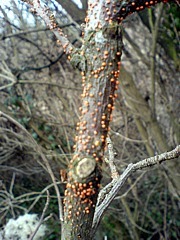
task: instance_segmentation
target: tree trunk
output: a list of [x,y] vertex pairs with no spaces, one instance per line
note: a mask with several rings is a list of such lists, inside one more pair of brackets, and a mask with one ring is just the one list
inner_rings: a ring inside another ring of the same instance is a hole
[[[145,0],[140,1],[136,0],[132,1],[108,0],[89,0],[87,17],[85,19],[86,25],[84,31],[84,40],[81,49],[75,50],[73,46],[59,28],[55,20],[54,16],[50,14],[48,9],[40,9],[38,12],[45,20],[47,24],[55,33],[62,45],[66,54],[69,54],[69,59],[73,65],[81,69],[83,94],[82,92],[82,105],[80,109],[81,115],[77,127],[77,135],[75,139],[74,155],[70,162],[67,176],[68,176],[64,200],[64,217],[62,225],[62,240],[89,240],[93,238],[92,233],[92,224],[102,175],[101,170],[106,142],[106,138],[109,131],[109,125],[113,108],[116,95],[115,91],[118,87],[118,83],[121,56],[123,44],[122,43],[122,35],[121,22],[128,15],[160,2],[168,2],[164,0],[151,1]],[[128,94],[134,91],[131,96],[136,97],[136,102],[130,100],[129,102],[135,111],[139,112],[139,104],[141,104],[141,117],[151,132],[152,136],[156,139],[159,151],[166,151],[168,147],[161,130],[156,120],[152,118],[151,112],[146,102],[145,103],[132,82],[128,82],[132,78],[124,79],[124,74],[122,80],[123,88]],[[34,0],[37,11],[40,4],[38,0]],[[61,5],[65,4],[64,0]]]
[[89,1],[89,11],[86,20],[87,25],[84,34],[84,44],[80,51],[82,56],[81,65],[83,68],[81,72],[82,78],[82,84],[83,88],[81,114],[80,120],[77,126],[78,135],[76,137],[75,153],[70,165],[68,175],[68,183],[66,187],[64,203],[64,212],[63,239],[71,240],[80,239],[92,239],[91,233],[91,229],[99,188],[101,177],[101,165],[103,158],[106,138],[109,130],[109,124],[111,120],[111,114],[116,96],[115,91],[118,85],[119,70],[122,47],[122,35],[120,26],[107,20],[108,16],[106,11],[104,11],[104,6],[98,6],[92,7],[94,1]]
[[[64,219],[62,240],[69,240],[81,239],[85,240],[92,239],[91,228],[96,204],[99,191],[99,187],[101,178],[101,167],[104,151],[106,138],[109,130],[109,124],[111,120],[111,114],[114,107],[114,101],[116,97],[115,91],[119,83],[118,81],[121,55],[122,49],[122,31],[119,22],[123,20],[129,13],[140,10],[138,3],[136,8],[128,3],[130,12],[123,10],[122,4],[117,4],[118,1],[106,1],[96,2],[93,0],[88,0],[89,7],[86,19],[86,26],[84,30],[84,43],[82,47],[78,52],[77,57],[75,54],[71,60],[75,66],[81,68],[82,82],[83,91],[82,98],[81,117],[76,129],[78,133],[75,139],[76,143],[74,156],[70,163],[68,175],[68,181],[65,192],[64,205]],[[157,141],[157,146],[160,151],[166,151],[168,147],[162,132],[156,120],[152,118],[151,112],[147,104],[143,102],[139,93],[135,90],[136,101],[141,100],[142,106],[142,117],[150,129],[153,136]],[[134,86],[127,85],[135,91]],[[134,105],[134,109],[139,108],[139,103],[138,106]],[[161,1],[155,1],[154,4]],[[143,7],[147,3],[144,2]]]

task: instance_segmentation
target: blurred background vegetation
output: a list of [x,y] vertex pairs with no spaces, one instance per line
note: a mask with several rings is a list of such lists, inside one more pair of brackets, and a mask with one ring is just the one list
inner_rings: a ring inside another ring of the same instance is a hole
[[[57,198],[48,169],[42,158],[42,153],[46,157],[55,176],[62,197],[65,185],[60,176],[60,171],[66,168],[73,152],[76,123],[79,117],[79,113],[81,89],[81,78],[79,72],[73,69],[53,35],[47,28],[43,20],[31,13],[29,8],[22,1],[12,0],[0,5],[0,110],[6,115],[0,115],[0,228],[11,218],[15,218],[26,212],[42,213],[46,200],[46,189],[50,190],[50,203],[45,215],[51,217],[46,221],[49,229],[46,238],[50,240],[60,239]],[[123,23],[124,31],[124,47],[120,80],[120,85],[111,127],[111,136],[116,154],[116,165],[120,173],[130,163],[173,149],[179,142],[179,73],[180,67],[179,54],[179,38],[180,22],[178,6],[174,3],[155,6],[156,7],[128,17]],[[107,211],[97,233],[96,240],[106,239],[110,240],[127,239],[172,239],[180,239],[180,218],[178,214],[180,188],[179,184],[179,164],[177,160],[172,161],[145,171],[139,171],[130,178],[127,183]],[[80,9],[72,0],[62,1],[47,1],[59,24],[74,45],[81,46],[81,26],[83,22],[88,1],[83,0]],[[104,163],[102,187],[110,181],[109,167]],[[16,124],[11,118],[15,119],[20,125]],[[33,139],[38,143],[35,145]]]

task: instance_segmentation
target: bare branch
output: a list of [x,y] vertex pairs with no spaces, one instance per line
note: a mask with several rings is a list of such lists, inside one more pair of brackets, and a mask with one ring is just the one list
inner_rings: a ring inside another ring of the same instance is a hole
[[156,24],[153,24],[153,20],[152,11],[153,10],[149,9],[149,23],[151,28],[152,34],[152,44],[150,60],[150,64],[151,82],[151,104],[152,114],[155,118],[156,114],[156,77],[156,59],[157,41],[159,29],[159,26],[163,10],[163,5],[161,2],[159,9],[158,15],[156,20],[155,23]]
[[114,163],[114,154],[113,145],[111,140],[109,136],[107,138],[107,142],[109,153],[109,159],[107,161],[110,167],[111,172],[111,176],[113,179],[117,179],[119,176],[119,174]]
[[29,240],[33,240],[33,239],[42,223],[44,218],[45,213],[49,205],[50,199],[50,195],[48,189],[47,192],[47,198],[45,206],[42,213],[41,217],[37,226],[35,230],[31,235],[29,239]]
[[145,159],[141,161],[136,163],[137,164],[133,164],[133,171],[139,170],[145,168],[150,167],[157,164],[160,164],[165,161],[174,159],[179,157],[180,155],[180,146],[179,144],[176,148],[171,151],[163,153],[159,155]]
[[49,8],[47,7],[42,7],[40,0],[32,0],[34,1],[23,0],[23,1],[28,3],[32,8],[32,11],[36,13],[44,20],[46,24],[49,28],[49,29],[53,31],[58,40],[56,41],[61,44],[63,47],[65,53],[71,55],[73,50],[75,50],[74,46],[72,45],[66,36],[65,36],[60,27],[58,27],[58,24],[54,16],[51,12]]
[[94,215],[93,223],[92,227],[94,233],[95,232],[105,211],[117,194],[120,189],[124,184],[131,173],[133,168],[133,164],[129,164],[125,171],[120,176],[117,180],[113,179],[105,188],[100,191],[98,198],[97,206],[96,207]]
[[115,13],[114,12],[113,20],[120,22],[126,18],[129,15],[135,12],[141,11],[146,8],[150,7],[162,2],[165,3],[172,1],[175,2],[175,0],[154,0],[150,1],[144,0],[139,1],[139,0],[130,1],[124,0],[126,1],[121,1],[117,0],[116,3],[116,9],[117,9]]
[[131,173],[141,169],[153,166],[161,163],[164,161],[171,160],[179,157],[180,155],[180,145],[173,150],[168,152],[166,152],[156,156],[145,159],[134,164],[129,164],[125,171],[121,174],[119,178],[113,180],[101,190],[98,197],[98,201],[96,207],[92,226],[93,232],[95,232],[100,221],[101,220],[104,213],[107,208],[113,200],[128,178],[131,174]]
[[[41,32],[50,31],[50,29],[48,28],[43,27],[45,28],[33,29],[24,31],[20,31],[18,32],[5,35],[2,35],[1,39],[0,40],[1,41],[2,41],[8,38],[17,37],[21,35],[25,35],[30,33]],[[72,23],[68,23],[70,24],[64,24],[60,26],[57,27],[61,28],[64,28],[75,25]]]

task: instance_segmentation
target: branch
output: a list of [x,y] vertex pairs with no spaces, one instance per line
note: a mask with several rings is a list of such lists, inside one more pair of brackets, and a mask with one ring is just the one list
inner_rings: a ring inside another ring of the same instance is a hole
[[179,144],[176,148],[171,151],[163,153],[159,155],[145,159],[134,164],[133,165],[133,171],[139,170],[145,168],[150,167],[154,165],[160,164],[165,161],[174,159],[179,157],[180,155],[180,146]]
[[[17,70],[19,74],[18,75],[18,79],[22,73],[34,70],[34,71],[38,71],[46,68],[50,68],[51,66],[55,64],[61,59],[64,54],[63,50],[55,60],[51,60],[50,63],[49,63],[45,65],[35,67],[31,66],[28,66],[22,69],[17,69]],[[73,44],[78,40],[76,39],[72,41],[72,45]]]
[[50,195],[48,189],[47,191],[47,198],[46,203],[44,208],[40,219],[38,225],[37,225],[35,230],[31,235],[29,239],[29,240],[33,240],[33,239],[40,227],[43,222],[45,213],[49,205],[50,199]]
[[146,8],[148,8],[162,2],[164,3],[171,2],[169,1],[175,2],[175,0],[140,0],[142,1],[137,0],[131,1],[127,0],[121,1],[117,0],[116,5],[116,9],[117,9],[114,15],[113,16],[113,20],[115,20],[119,22],[121,22],[129,15],[135,12],[141,11]]
[[[0,91],[4,89],[5,88],[10,87],[16,83],[17,81],[16,77],[14,76],[8,66],[5,61],[1,61],[1,64],[2,68],[0,67],[1,72],[0,75],[0,80],[1,78],[4,79],[8,80],[11,82],[9,83],[4,86],[3,83],[2,81],[2,86],[1,86],[0,87]],[[0,81],[0,86],[1,84],[1,83]]]
[[156,113],[156,70],[155,66],[156,64],[156,59],[157,41],[158,35],[160,22],[163,11],[163,4],[160,4],[158,15],[156,19],[155,23],[153,23],[152,11],[153,10],[149,9],[149,21],[152,33],[152,45],[150,57],[150,65],[151,83],[151,104],[152,114],[155,119]]
[[115,179],[114,179],[106,186],[101,190],[98,197],[98,201],[96,207],[92,226],[93,232],[95,232],[102,218],[105,211],[113,200],[128,178],[131,174],[131,173],[144,168],[151,167],[151,166],[159,164],[165,161],[177,158],[180,156],[180,145],[173,150],[168,152],[166,152],[156,156],[145,159],[134,164],[129,164],[125,171],[121,174],[119,178]]
[[[5,35],[2,35],[1,39],[0,40],[1,41],[2,41],[8,38],[16,37],[21,35],[25,35],[30,33],[41,32],[50,31],[50,29],[48,28],[38,28],[40,29],[35,29],[20,31],[18,32]],[[64,28],[75,25],[72,23],[68,23],[70,24],[65,24],[57,27],[61,28]]]
[[64,33],[63,33],[61,28],[59,27],[57,22],[54,16],[48,7],[42,7],[40,1],[41,0],[35,0],[31,1],[27,0],[22,0],[30,5],[32,9],[30,10],[40,16],[45,22],[46,24],[49,28],[54,33],[58,40],[56,41],[61,44],[63,48],[65,53],[71,55],[73,50],[75,50],[75,48],[70,42]]
[[107,163],[109,163],[109,165],[111,172],[111,176],[113,179],[117,179],[119,176],[119,174],[114,163],[114,152],[112,142],[109,136],[108,136],[106,140],[107,140],[107,144],[109,153],[109,160],[107,160]]

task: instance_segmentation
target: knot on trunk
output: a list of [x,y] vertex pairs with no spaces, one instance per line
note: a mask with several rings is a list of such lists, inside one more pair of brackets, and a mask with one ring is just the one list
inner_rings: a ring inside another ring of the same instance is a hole
[[96,165],[96,163],[95,159],[86,157],[78,161],[77,165],[76,166],[76,177],[80,179],[84,179],[88,177],[88,176],[92,174],[95,169]]

